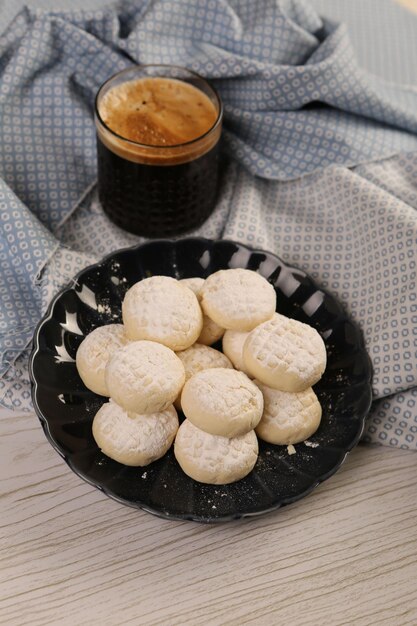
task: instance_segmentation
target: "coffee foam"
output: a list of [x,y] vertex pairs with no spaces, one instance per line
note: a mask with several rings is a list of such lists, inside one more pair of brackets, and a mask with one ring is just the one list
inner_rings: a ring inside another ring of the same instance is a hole
[[[97,125],[99,137],[108,148],[120,156],[129,160],[142,163],[169,164],[185,162],[200,157],[216,144],[220,136],[220,125],[212,133],[208,133],[215,124],[218,114],[215,106],[205,93],[191,85],[176,79],[156,77],[129,81],[111,89],[104,95],[99,105],[99,114],[107,129],[97,121]],[[107,130],[109,129],[126,140],[120,139]]]

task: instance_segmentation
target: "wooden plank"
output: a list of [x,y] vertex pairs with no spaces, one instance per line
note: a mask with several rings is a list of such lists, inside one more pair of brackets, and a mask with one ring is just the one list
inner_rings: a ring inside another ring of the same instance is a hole
[[358,447],[338,473],[303,501],[263,517],[219,526],[207,526],[186,522],[169,522],[115,503],[76,477],[46,441],[36,417],[8,415],[0,420],[2,494],[0,499],[1,553],[0,623],[9,625],[84,624],[153,624],[166,625],[277,624],[289,620],[294,624],[410,625],[417,623],[417,527],[417,456],[412,452],[365,446]]

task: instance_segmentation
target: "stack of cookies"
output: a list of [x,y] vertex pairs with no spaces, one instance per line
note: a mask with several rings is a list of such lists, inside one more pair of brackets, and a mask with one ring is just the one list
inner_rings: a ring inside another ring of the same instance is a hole
[[[88,388],[111,399],[98,412],[93,421],[93,437],[106,455],[126,465],[143,466],[163,456],[175,440],[175,456],[182,469],[192,478],[205,483],[224,484],[241,479],[253,469],[258,455],[258,436],[271,443],[287,445],[305,440],[317,429],[321,418],[321,407],[311,387],[323,374],[326,363],[326,351],[320,335],[311,327],[276,313],[276,294],[272,284],[255,272],[243,269],[220,270],[206,279],[192,278],[179,281],[165,276],[155,276],[139,282],[129,289],[122,304],[123,325],[113,324],[96,329],[80,344],[76,359],[79,374]],[[223,337],[223,352],[209,347]],[[180,427],[176,409],[181,409],[186,417]]]

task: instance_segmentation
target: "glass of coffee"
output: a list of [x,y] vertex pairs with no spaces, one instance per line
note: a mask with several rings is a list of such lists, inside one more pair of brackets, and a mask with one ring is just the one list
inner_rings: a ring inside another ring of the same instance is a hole
[[99,198],[105,212],[113,222],[129,232],[148,237],[172,236],[191,230],[205,221],[214,208],[218,183],[219,145],[223,111],[221,101],[215,89],[200,76],[184,68],[164,65],[144,65],[126,69],[107,80],[98,91],[95,103],[95,120],[97,135],[98,169],[98,188]]

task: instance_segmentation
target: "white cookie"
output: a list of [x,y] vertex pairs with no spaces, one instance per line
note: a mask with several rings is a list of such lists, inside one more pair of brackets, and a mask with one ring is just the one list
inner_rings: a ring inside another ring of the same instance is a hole
[[275,311],[276,305],[276,294],[273,286],[264,278],[254,271],[238,268],[239,269],[220,270],[209,276],[202,287],[200,303],[204,313],[221,326],[227,329],[243,331],[250,331],[259,324],[271,318]]
[[194,480],[210,484],[226,484],[234,482],[243,478],[254,468],[258,455],[258,443],[255,432],[252,430],[245,434],[234,438],[228,438],[207,433],[194,426],[188,419],[181,424],[176,437],[174,447],[174,454],[183,471]]
[[252,377],[245,366],[243,358],[243,346],[250,332],[243,332],[239,331],[227,330],[224,335],[222,341],[222,345],[223,351],[233,364],[234,368],[243,372],[250,377]]
[[220,368],[202,370],[194,375],[185,383],[181,396],[181,403],[184,414],[195,426],[211,434],[227,437],[233,437],[241,435],[255,428],[261,418],[263,410],[263,399],[260,391],[245,374],[232,369]]
[[178,395],[185,381],[185,373],[183,364],[173,351],[163,345],[150,341],[144,340],[130,343],[113,354],[108,363],[105,374],[107,386],[111,397],[126,410],[138,413],[152,413],[162,411],[172,404]]
[[116,403],[111,400],[101,407],[94,418],[92,428],[93,436],[98,446],[107,456],[120,463],[130,466],[144,466],[162,457],[171,446],[179,426],[178,418],[175,409],[172,405],[161,412],[144,415],[126,411]]
[[196,296],[192,291],[173,278],[165,276],[154,276],[136,283],[128,290],[122,304],[122,312],[127,336],[133,340],[145,339],[161,343],[175,351],[186,349],[196,341],[202,329],[203,317],[201,309]]
[[262,418],[256,428],[257,435],[262,439],[272,444],[285,445],[296,444],[309,438],[319,428],[322,412],[321,406],[312,388],[296,393],[286,392],[273,389],[255,380],[255,382],[263,394],[264,402],[264,410]]
[[[228,357],[219,351],[205,345],[197,343],[186,350],[177,353],[178,358],[182,361],[185,371],[185,382],[197,373],[205,369],[216,368],[228,368],[233,369],[232,363],[229,361]],[[181,409],[180,397],[178,397],[174,404],[177,409]]]
[[201,289],[204,284],[205,281],[206,280],[200,277],[193,277],[189,278],[181,279],[179,282],[185,286],[193,291],[199,300],[199,298]]
[[[197,343],[207,345],[211,345],[217,341],[223,336],[225,329],[221,327],[206,315],[203,314],[203,325],[201,333],[197,340]],[[194,292],[199,302],[201,301],[201,291],[205,281],[203,278],[197,277],[183,279],[179,281]]]
[[99,395],[110,396],[105,379],[105,368],[111,355],[129,342],[122,324],[110,324],[97,328],[87,335],[78,348],[76,355],[76,366],[79,374],[86,387]]
[[250,333],[244,344],[243,354],[245,366],[252,376],[268,386],[284,391],[295,392],[302,391],[315,384],[321,378],[326,366],[326,350],[323,340],[317,331],[308,325],[276,313],[272,319],[260,325]]

